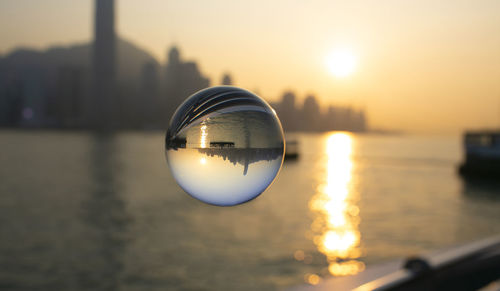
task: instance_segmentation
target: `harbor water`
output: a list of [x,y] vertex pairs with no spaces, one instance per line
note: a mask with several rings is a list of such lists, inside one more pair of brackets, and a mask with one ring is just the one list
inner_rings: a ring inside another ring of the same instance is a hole
[[105,136],[82,132],[36,131],[4,131],[0,132],[0,290],[278,290],[305,283],[316,283],[321,279],[358,273],[370,265],[485,238],[500,232],[500,183],[462,180],[456,170],[463,156],[460,136],[380,135],[331,132],[322,134],[296,134],[286,136],[298,141],[300,155],[296,161],[286,161],[275,183],[254,201],[233,207],[210,206],[190,197],[176,184],[167,167],[164,154],[164,132],[125,132]]

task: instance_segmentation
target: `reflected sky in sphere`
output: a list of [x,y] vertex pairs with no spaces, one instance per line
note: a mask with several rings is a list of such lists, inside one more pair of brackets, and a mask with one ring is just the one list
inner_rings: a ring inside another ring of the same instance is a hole
[[177,110],[170,123],[166,137],[166,153],[168,164],[175,179],[182,188],[193,197],[210,204],[222,206],[232,206],[252,200],[266,190],[276,177],[282,165],[284,153],[284,137],[280,122],[272,108],[261,98],[250,92],[236,87],[226,86],[218,86],[202,90],[189,97]]

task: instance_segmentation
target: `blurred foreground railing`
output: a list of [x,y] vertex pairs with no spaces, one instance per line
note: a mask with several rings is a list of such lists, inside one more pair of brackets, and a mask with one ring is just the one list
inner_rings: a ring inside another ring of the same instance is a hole
[[500,236],[495,236],[487,239],[416,257],[412,257],[402,261],[395,261],[382,264],[369,266],[365,271],[353,276],[337,277],[323,281],[315,286],[309,285],[297,286],[289,289],[289,291],[328,291],[333,290],[337,291],[346,290],[364,291],[371,290],[385,291],[414,290],[457,290],[462,291],[477,290],[486,286],[491,287],[490,283],[499,282],[500,276]]
[[403,268],[380,278],[364,284],[354,290],[358,291],[377,290],[476,290],[485,286],[494,281],[500,279],[500,236],[496,236],[488,239],[458,247],[453,249],[426,256],[410,258],[406,261]]

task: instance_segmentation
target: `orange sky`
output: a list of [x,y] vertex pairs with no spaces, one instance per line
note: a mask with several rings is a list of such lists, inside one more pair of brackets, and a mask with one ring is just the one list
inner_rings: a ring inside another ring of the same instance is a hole
[[[352,104],[367,109],[371,127],[400,129],[417,132],[458,132],[465,128],[490,127],[500,124],[500,1],[431,0],[415,1],[392,0],[388,1],[266,1],[262,0],[248,1],[221,0],[213,1],[118,0],[118,33],[151,52],[163,63],[167,47],[174,43],[178,44],[186,58],[197,60],[203,72],[218,83],[224,71],[231,71],[238,86],[257,91],[270,100],[277,100],[285,89],[294,89],[302,99],[306,93],[315,93],[323,104]],[[91,40],[93,0],[2,0],[0,4],[0,53],[5,53],[17,46],[46,47],[52,44],[66,44]],[[342,79],[336,78],[327,70],[325,57],[338,48],[349,49],[358,59],[357,69],[352,75]]]

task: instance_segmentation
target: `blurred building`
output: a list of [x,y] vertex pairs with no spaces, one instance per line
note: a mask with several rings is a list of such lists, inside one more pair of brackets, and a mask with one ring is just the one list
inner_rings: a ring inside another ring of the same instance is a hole
[[329,105],[328,109],[323,112],[315,97],[311,95],[306,97],[302,107],[298,106],[296,100],[296,95],[291,90],[284,93],[280,102],[271,105],[276,111],[279,117],[284,130],[287,131],[304,131],[308,132],[327,131],[337,130],[342,131],[349,131],[362,132],[367,130],[365,112],[362,110],[354,110],[349,107],[345,107]]
[[229,73],[225,73],[222,78],[222,80],[221,84],[224,85],[231,86],[233,85],[233,81],[231,75]]
[[22,85],[21,89],[22,99],[22,103],[20,121],[20,125],[24,127],[38,127],[43,126],[46,118],[47,88],[44,81],[46,76],[46,71],[42,68],[33,66],[31,69],[22,71]]
[[319,105],[316,100],[315,96],[309,94],[306,98],[299,116],[300,118],[299,129],[303,131],[320,131],[321,117],[320,109]]
[[7,78],[6,76],[2,76],[0,86],[0,125],[12,127],[20,126],[21,116],[22,118],[23,94],[23,88],[21,80],[18,78]]
[[286,91],[283,96],[281,103],[274,105],[275,109],[278,113],[280,120],[285,131],[295,131],[299,130],[299,124],[300,120],[297,115],[298,111],[296,105],[296,97],[294,93],[290,91]]
[[74,66],[64,66],[59,68],[57,76],[57,83],[55,97],[51,105],[50,115],[55,118],[55,123],[58,127],[71,128],[84,126],[85,120],[85,98],[88,94],[87,89],[87,72],[82,67]]
[[180,53],[177,47],[173,46],[168,53],[168,62],[165,68],[164,83],[164,90],[163,94],[165,99],[165,114],[163,122],[167,124],[178,106],[188,97],[194,93],[211,85],[208,78],[204,77],[200,72],[196,63],[191,61],[186,62],[182,60]]
[[140,96],[138,96],[139,101],[141,106],[140,108],[141,114],[141,123],[142,127],[146,128],[150,128],[154,127],[161,113],[159,110],[159,74],[159,69],[157,63],[153,62],[148,62],[143,65],[141,74],[140,89]]
[[[110,130],[121,129],[166,128],[175,110],[184,100],[197,91],[210,86],[210,80],[201,73],[196,62],[183,60],[180,50],[174,46],[168,50],[168,61],[163,67],[145,50],[128,41],[118,38],[115,29],[115,0],[94,0],[94,41],[89,44],[81,44],[64,47],[51,47],[43,51],[28,49],[17,49],[4,56],[0,56],[0,126],[15,127],[29,127],[86,128]],[[301,106],[293,92],[287,91],[280,102],[272,105],[278,113],[284,129],[288,131],[313,131],[336,130],[366,131],[366,112],[348,107],[331,106],[324,112],[314,96],[308,96]],[[225,73],[221,80],[222,85],[234,85],[234,79],[229,73]]]
[[115,21],[114,0],[95,0],[95,15],[94,40],[92,54],[92,67],[93,71],[92,78],[92,98],[90,98],[89,112],[91,127],[103,128],[112,126],[115,122],[115,104],[118,100],[114,100],[116,96],[115,84],[116,80],[116,44]]

